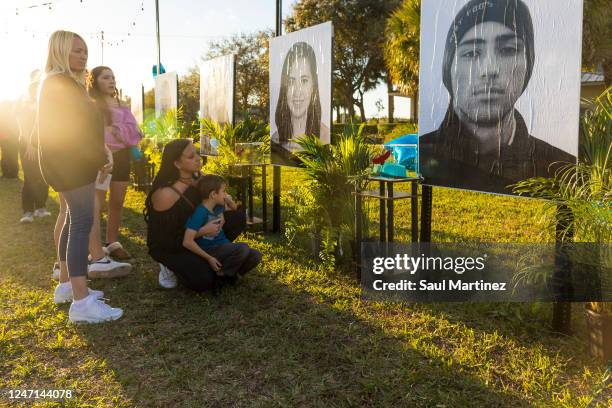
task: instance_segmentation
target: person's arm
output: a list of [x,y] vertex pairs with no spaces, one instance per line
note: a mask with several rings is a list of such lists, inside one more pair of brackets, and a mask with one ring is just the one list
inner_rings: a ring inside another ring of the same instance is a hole
[[212,269],[216,272],[220,271],[222,265],[218,260],[207,253],[195,242],[196,231],[189,228],[188,227],[185,231],[183,242],[183,246],[192,252],[206,260],[210,265]]
[[215,236],[219,234],[221,228],[219,223],[215,220],[212,220],[207,223],[198,230],[196,234],[195,238],[205,237],[211,237]]
[[120,121],[112,125],[114,135],[118,139],[127,147],[133,146],[137,146],[143,137],[142,133],[132,113],[128,109],[123,109],[123,114]]

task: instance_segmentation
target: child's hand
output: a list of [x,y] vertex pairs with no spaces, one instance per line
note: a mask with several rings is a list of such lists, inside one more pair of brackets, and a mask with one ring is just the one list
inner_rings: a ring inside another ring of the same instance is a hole
[[220,232],[221,230],[221,226],[218,219],[210,221],[202,227],[200,228],[199,233],[200,236],[213,237],[217,236]]
[[212,269],[216,272],[218,272],[221,270],[222,264],[215,258],[211,256],[207,260]]

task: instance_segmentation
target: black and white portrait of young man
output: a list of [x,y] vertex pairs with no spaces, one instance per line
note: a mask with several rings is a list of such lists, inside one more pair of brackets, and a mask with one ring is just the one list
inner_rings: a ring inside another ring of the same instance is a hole
[[511,194],[510,184],[535,176],[550,176],[563,163],[574,162],[577,153],[579,104],[582,7],[581,0],[424,0],[423,5],[421,40],[421,71],[419,135],[421,170],[427,184],[505,194]]

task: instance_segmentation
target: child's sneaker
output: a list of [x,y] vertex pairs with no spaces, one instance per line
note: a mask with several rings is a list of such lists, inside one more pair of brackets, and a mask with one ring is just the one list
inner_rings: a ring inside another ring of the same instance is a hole
[[88,268],[88,277],[92,279],[105,278],[112,278],[125,276],[129,274],[132,268],[132,265],[128,263],[117,262],[106,256],[99,260],[91,263]]
[[34,217],[32,212],[25,212],[21,218],[20,221],[20,223],[30,223],[34,222]]
[[98,323],[115,320],[119,319],[123,314],[123,310],[119,308],[114,308],[108,305],[103,301],[90,296],[87,297],[78,301],[73,301],[69,310],[69,321],[75,323]]
[[[73,300],[73,294],[72,287],[70,282],[66,282],[64,283],[59,283],[56,287],[54,293],[54,302],[57,304],[65,303]],[[90,295],[96,299],[101,299],[105,294],[101,291],[95,290],[88,288],[89,297]]]
[[171,289],[177,287],[177,278],[175,274],[167,267],[160,263],[160,270],[158,279],[160,286],[167,289]]

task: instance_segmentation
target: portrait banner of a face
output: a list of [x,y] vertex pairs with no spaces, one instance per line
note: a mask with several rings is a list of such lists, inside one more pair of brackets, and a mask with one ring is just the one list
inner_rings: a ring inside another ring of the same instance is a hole
[[202,117],[210,119],[221,124],[229,123],[233,123],[234,93],[235,59],[233,55],[225,55],[204,62],[200,68],[200,109]]
[[582,0],[423,0],[421,18],[419,125],[419,147],[421,170],[426,184],[502,194],[512,194],[511,184],[532,177],[550,177],[563,164],[575,162],[578,151],[582,23]]
[[296,140],[305,135],[316,135],[323,144],[330,144],[332,75],[332,45],[333,29],[331,21],[274,38],[270,40],[270,124],[272,157],[272,163],[280,165],[297,166],[299,162],[294,153],[301,149]]
[[178,77],[176,72],[171,72],[156,76],[155,81],[155,107],[156,117],[160,117],[170,110],[176,110],[178,107]]
[[144,120],[144,97],[142,84],[140,84],[132,90],[132,94],[130,98],[131,104],[131,111],[135,118],[138,124],[142,124]]

